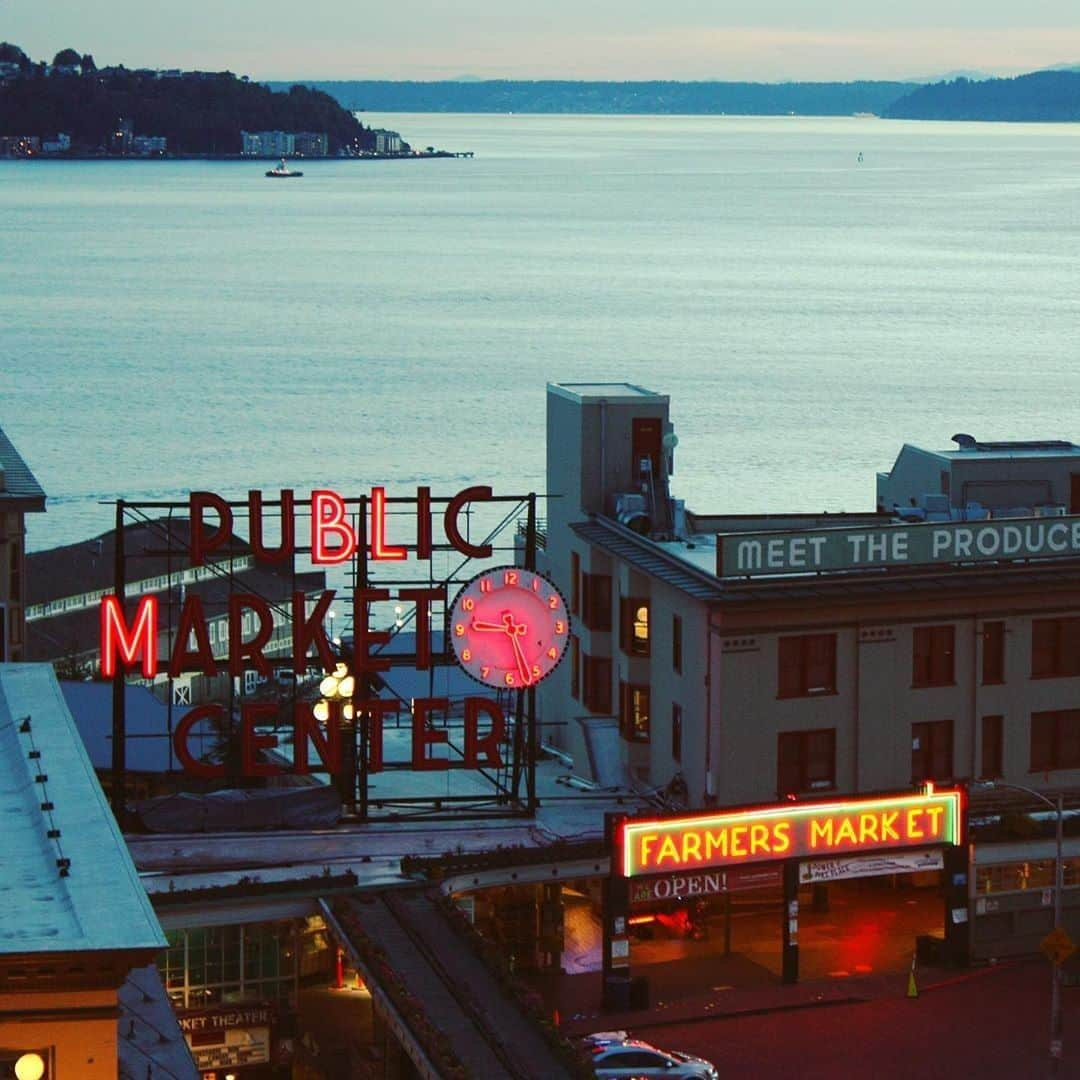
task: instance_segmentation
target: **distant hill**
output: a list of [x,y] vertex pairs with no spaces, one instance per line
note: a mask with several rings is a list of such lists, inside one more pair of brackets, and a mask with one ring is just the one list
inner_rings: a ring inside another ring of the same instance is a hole
[[[416,82],[412,81],[302,81],[305,85],[327,93],[348,109],[381,112],[668,114],[811,115],[851,115],[855,113],[881,113],[912,89],[912,84],[893,82],[813,83],[680,82],[517,81],[513,80]],[[283,88],[288,84],[269,82],[271,89]]]
[[57,54],[52,64],[31,62],[21,48],[0,42],[0,135],[52,137],[61,132],[70,136],[72,154],[114,153],[116,128],[122,122],[141,135],[166,137],[169,154],[230,155],[241,152],[241,131],[327,132],[329,153],[336,154],[340,148],[368,149],[374,145],[374,136],[331,96],[299,85],[279,93],[228,72],[162,72],[146,69],[130,70],[122,66],[97,68],[91,57],[69,49]]
[[888,107],[883,114],[887,117],[901,119],[1051,122],[1080,121],[1080,71],[1061,70],[1037,72],[1006,79],[993,79],[978,82],[963,78],[917,88]]

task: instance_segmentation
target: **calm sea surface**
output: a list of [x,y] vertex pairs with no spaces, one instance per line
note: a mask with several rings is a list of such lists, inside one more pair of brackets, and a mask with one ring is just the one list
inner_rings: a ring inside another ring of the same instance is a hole
[[301,181],[270,182],[261,163],[0,163],[0,421],[50,495],[49,512],[28,522],[34,550],[91,536],[112,526],[110,499],[182,498],[196,487],[241,495],[249,488],[330,486],[352,495],[377,482],[402,495],[422,481],[440,492],[481,481],[506,494],[544,488],[544,393],[548,380],[629,380],[670,394],[677,433],[676,492],[698,511],[870,509],[876,471],[889,468],[903,440],[943,449],[958,430],[983,438],[1080,437],[1080,127],[892,123],[857,119],[395,115],[363,117],[366,123],[398,129],[414,145],[476,151],[475,160],[305,163]]

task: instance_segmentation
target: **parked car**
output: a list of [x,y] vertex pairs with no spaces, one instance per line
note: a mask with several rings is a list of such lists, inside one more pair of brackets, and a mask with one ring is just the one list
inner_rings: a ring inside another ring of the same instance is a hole
[[670,1080],[718,1080],[718,1071],[713,1064],[699,1057],[678,1051],[665,1051],[640,1040],[629,1038],[625,1031],[599,1032],[586,1037],[585,1041],[593,1056],[593,1065],[596,1077],[600,1080],[649,1080],[660,1077]]

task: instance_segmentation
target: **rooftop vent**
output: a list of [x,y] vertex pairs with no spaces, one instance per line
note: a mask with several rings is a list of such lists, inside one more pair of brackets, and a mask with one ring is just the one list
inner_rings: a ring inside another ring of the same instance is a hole
[[974,450],[977,445],[977,440],[971,435],[964,433],[957,433],[952,436],[951,440],[956,443],[961,451],[970,450]]

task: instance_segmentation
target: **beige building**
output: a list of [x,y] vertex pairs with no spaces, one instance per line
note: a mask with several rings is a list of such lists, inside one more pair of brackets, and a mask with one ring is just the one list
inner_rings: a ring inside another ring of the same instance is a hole
[[[544,566],[569,597],[575,626],[568,661],[539,689],[544,738],[572,756],[577,774],[600,783],[654,791],[672,807],[734,806],[797,798],[906,789],[913,784],[990,778],[1053,795],[1080,793],[1080,517],[1071,517],[1080,483],[1080,447],[1068,442],[984,443],[957,435],[957,449],[933,454],[905,445],[892,469],[877,478],[878,514],[733,516],[695,514],[669,495],[675,440],[665,396],[626,384],[548,386],[548,471],[549,513]],[[981,844],[975,886],[1008,894],[1020,863],[1015,852]],[[1044,886],[1053,844],[1025,850],[1024,890],[1034,864]],[[1019,915],[992,932],[1031,937],[1047,929],[1041,913],[1026,930]],[[1080,842],[1066,838],[1066,885],[1080,882]],[[1004,914],[1010,903],[996,896],[987,914]]]
[[[118,1076],[196,1075],[159,981],[146,967],[167,944],[48,664],[0,664],[0,807],[6,824],[0,843],[2,865],[0,919],[0,1076],[23,1059],[27,1075],[86,1080],[114,1080]],[[151,1010],[156,995],[160,1008]]]

